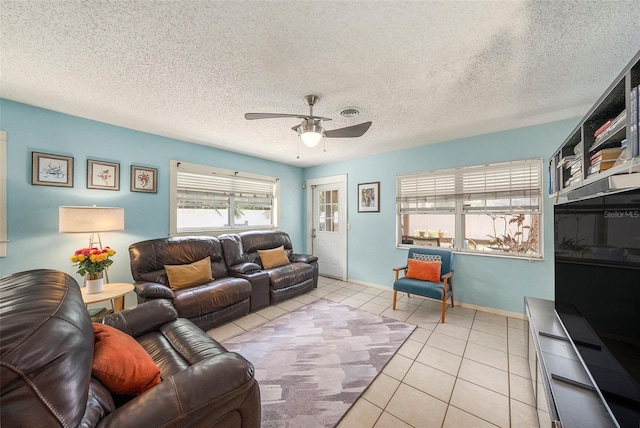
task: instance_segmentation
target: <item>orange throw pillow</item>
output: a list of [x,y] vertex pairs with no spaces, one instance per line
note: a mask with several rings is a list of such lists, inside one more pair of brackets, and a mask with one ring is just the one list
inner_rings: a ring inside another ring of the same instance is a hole
[[213,281],[210,258],[208,255],[208,257],[190,264],[180,265],[164,265],[168,277],[170,288],[173,290],[183,289]]
[[283,246],[274,249],[268,250],[257,250],[264,269],[268,269],[286,265],[290,263]]
[[123,395],[138,395],[153,387],[161,382],[160,370],[146,350],[132,337],[121,331],[111,326],[92,322],[94,331],[94,356],[92,368],[92,374],[108,389],[113,393]]
[[408,259],[408,270],[405,277],[409,278],[440,283],[440,278],[441,262],[429,261],[424,261],[412,259]]

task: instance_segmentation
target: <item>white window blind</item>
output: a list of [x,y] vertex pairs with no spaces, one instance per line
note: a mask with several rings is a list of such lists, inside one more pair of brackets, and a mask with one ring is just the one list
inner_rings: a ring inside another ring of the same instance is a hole
[[171,226],[171,234],[192,233],[203,233],[242,228],[276,228],[276,223],[278,178],[202,165],[172,161],[171,176],[171,193],[172,205],[170,222]]
[[397,201],[400,213],[409,213],[439,211],[450,211],[454,209],[455,201],[463,201],[464,211],[516,211],[523,210],[540,212],[542,165],[541,159],[526,160],[425,172],[397,176]]
[[234,197],[239,202],[250,205],[258,205],[262,207],[271,207],[275,193],[276,180],[266,180],[236,176],[227,176],[220,173],[213,173],[205,174],[182,171],[178,167],[177,178],[177,200],[179,208],[209,208],[216,209],[229,206],[229,197]]

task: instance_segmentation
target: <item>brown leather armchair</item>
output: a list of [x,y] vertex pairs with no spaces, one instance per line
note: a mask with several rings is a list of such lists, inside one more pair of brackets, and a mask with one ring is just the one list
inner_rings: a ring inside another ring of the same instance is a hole
[[[216,237],[197,237],[193,236],[153,239],[132,244],[129,248],[131,272],[135,282],[134,284],[139,303],[157,299],[167,299],[171,301],[180,316],[188,319],[205,331],[250,312],[251,285],[248,279],[230,276],[223,255],[222,245]],[[164,265],[182,265],[192,263],[210,257],[214,281],[188,288],[177,290],[171,289]]]
[[76,281],[64,273],[51,270],[34,270],[0,278],[0,300],[2,304],[0,323],[0,424],[4,427],[49,427],[54,426],[77,427],[143,426],[150,427],[260,427],[260,390],[254,376],[254,367],[240,355],[228,351],[188,320],[178,317],[174,308],[167,300],[157,300],[105,317],[103,322],[123,331],[136,339],[151,356],[160,369],[162,382],[117,408],[108,389],[91,376],[94,338],[92,325]]

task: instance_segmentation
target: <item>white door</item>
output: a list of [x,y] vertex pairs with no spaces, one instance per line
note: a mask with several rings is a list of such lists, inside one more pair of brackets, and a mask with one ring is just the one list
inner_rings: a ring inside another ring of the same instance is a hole
[[[313,180],[309,180],[311,201],[311,219],[309,232],[311,247],[310,252],[318,257],[319,271],[320,275],[346,280],[347,229],[346,202],[346,176],[339,176]],[[330,179],[340,179],[332,182]]]

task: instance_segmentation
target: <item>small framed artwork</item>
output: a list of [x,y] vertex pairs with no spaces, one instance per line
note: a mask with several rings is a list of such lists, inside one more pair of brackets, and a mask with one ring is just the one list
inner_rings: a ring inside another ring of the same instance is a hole
[[372,182],[370,183],[364,183],[358,184],[358,212],[380,212],[380,182]]
[[106,162],[88,159],[87,162],[87,189],[93,189],[110,190],[119,191],[120,187],[120,182],[119,178],[120,172],[120,167],[119,163]]
[[131,183],[130,192],[136,192],[157,193],[157,179],[158,169],[140,166],[131,165]]
[[64,187],[74,187],[73,180],[73,176],[74,158],[69,156],[63,156],[36,152],[32,152],[32,185],[38,185]]

